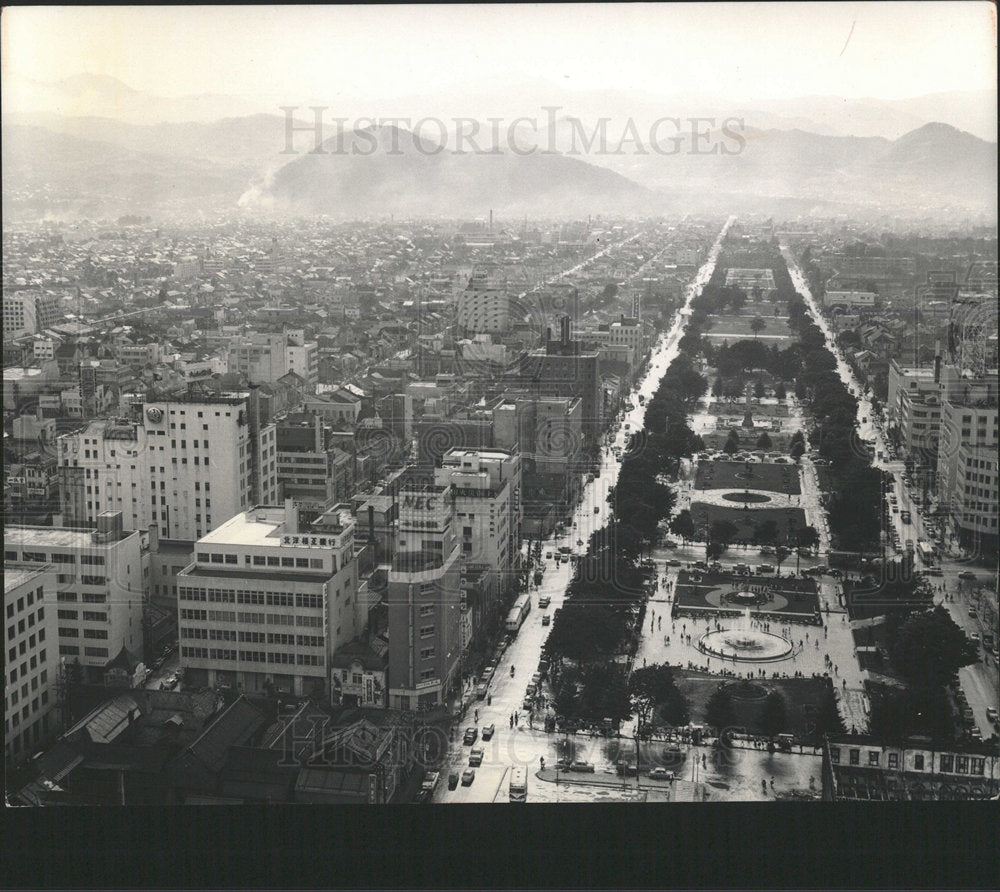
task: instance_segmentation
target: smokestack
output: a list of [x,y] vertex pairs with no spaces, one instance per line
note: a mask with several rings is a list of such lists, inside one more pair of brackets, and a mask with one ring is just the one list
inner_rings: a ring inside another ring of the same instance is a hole
[[298,509],[294,502],[291,498],[286,498],[284,505],[284,516],[285,534],[290,534],[294,535],[299,533],[299,514]]
[[570,320],[569,316],[563,316],[561,319],[561,342],[564,347],[569,346],[570,336]]
[[493,231],[493,211],[494,210],[490,209],[489,214],[489,231],[491,235]]
[[552,339],[552,331],[551,327],[546,327],[545,336],[546,344],[550,343]]
[[934,366],[934,383],[939,385],[940,381],[942,361],[941,350],[941,342],[938,338],[935,345]]

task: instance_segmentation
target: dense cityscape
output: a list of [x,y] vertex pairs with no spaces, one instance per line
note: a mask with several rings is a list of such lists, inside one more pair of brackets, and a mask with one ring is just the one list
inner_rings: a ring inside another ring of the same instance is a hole
[[[834,208],[802,193],[721,193],[651,212],[648,195],[620,191],[619,174],[577,161],[584,213],[543,190],[574,169],[553,165],[530,183],[547,213],[505,199],[449,214],[386,201],[384,213],[354,210],[344,185],[334,214],[307,202],[294,213],[233,200],[225,211],[192,195],[164,203],[151,192],[86,181],[55,187],[47,148],[28,178],[4,178],[3,281],[5,804],[16,807],[247,804],[664,803],[981,800],[999,797],[997,223],[977,204],[930,212],[935,196],[894,180],[866,212],[857,196]],[[986,146],[995,179],[996,144],[933,121],[898,139],[950,157],[956,144]],[[296,158],[258,190],[329,198],[329,183]],[[30,126],[72,142],[68,125],[4,117],[5,143]],[[412,174],[447,204],[444,165]],[[478,200],[478,170],[467,167],[460,180]],[[285,120],[275,114],[267,131],[283,145]],[[395,140],[400,132],[377,125],[361,134]],[[351,189],[375,174],[350,167]]]

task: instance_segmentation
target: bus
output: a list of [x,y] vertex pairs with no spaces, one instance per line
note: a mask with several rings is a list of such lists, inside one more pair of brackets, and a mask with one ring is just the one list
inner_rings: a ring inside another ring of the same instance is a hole
[[526,594],[520,596],[515,602],[508,614],[506,622],[506,631],[515,633],[519,630],[531,608],[530,596]]
[[523,767],[514,767],[511,772],[511,777],[509,785],[509,802],[526,802],[527,792],[527,770]]
[[916,547],[918,555],[927,566],[933,566],[934,562],[934,551],[932,546],[927,540],[918,540]]

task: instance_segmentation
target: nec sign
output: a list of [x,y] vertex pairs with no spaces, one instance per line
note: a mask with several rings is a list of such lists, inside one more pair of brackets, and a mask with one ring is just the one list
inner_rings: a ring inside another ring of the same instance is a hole
[[437,507],[438,498],[433,496],[426,497],[422,496],[404,495],[402,502],[402,509],[427,510],[435,510]]

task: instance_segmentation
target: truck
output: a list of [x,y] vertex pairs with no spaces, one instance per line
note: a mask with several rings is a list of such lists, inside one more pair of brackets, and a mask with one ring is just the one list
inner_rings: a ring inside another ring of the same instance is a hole
[[916,550],[923,563],[929,567],[934,565],[935,560],[934,549],[930,542],[923,540],[918,540],[916,544]]
[[521,803],[526,802],[527,794],[527,770],[523,767],[514,767],[511,771],[511,778],[509,784],[509,801],[513,803]]
[[531,603],[529,595],[521,595],[516,601],[508,613],[506,621],[506,631],[516,633],[520,628],[531,609]]

